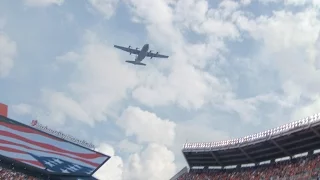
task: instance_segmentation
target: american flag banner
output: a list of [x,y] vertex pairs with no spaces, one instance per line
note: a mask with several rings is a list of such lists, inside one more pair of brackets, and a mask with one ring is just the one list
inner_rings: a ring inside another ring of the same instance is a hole
[[24,163],[41,169],[45,169],[51,172],[58,173],[69,173],[86,174],[90,175],[101,165],[107,161],[110,157],[94,151],[73,144],[29,127],[4,121],[0,121],[0,155],[8,157]]
[[44,164],[48,171],[54,172],[67,173],[78,173],[76,174],[82,173],[91,174],[94,170],[94,169],[83,166],[56,158],[50,157],[46,157],[33,155],[31,154],[34,158],[38,160],[41,164]]

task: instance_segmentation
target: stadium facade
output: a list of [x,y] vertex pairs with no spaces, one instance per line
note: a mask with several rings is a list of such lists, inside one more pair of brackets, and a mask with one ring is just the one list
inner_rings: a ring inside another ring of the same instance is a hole
[[286,158],[292,159],[297,155],[305,153],[309,156],[313,155],[315,151],[320,149],[320,113],[268,130],[244,137],[235,139],[216,142],[198,143],[185,143],[183,147],[182,152],[187,162],[190,169],[201,170],[208,170],[213,169],[217,170],[222,169],[230,169],[245,167],[249,165],[254,166],[258,166],[264,164],[273,164],[277,159]]

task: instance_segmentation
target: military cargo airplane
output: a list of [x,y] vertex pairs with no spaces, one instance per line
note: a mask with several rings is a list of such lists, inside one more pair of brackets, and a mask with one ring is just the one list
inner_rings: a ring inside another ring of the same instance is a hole
[[135,54],[136,56],[135,60],[133,61],[126,61],[124,62],[130,63],[136,65],[141,65],[146,66],[146,64],[140,62],[146,57],[150,57],[151,60],[153,57],[158,58],[168,58],[169,56],[162,55],[157,52],[158,53],[152,53],[152,51],[151,49],[148,53],[149,48],[149,44],[145,44],[140,51],[139,48],[133,49],[132,49],[130,45],[127,49],[127,47],[117,46],[119,45],[114,45],[114,47],[130,53],[131,54]]

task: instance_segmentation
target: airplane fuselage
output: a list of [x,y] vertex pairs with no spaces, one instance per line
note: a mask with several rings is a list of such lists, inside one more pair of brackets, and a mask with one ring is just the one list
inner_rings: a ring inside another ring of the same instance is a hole
[[142,48],[140,52],[137,56],[135,60],[137,62],[141,62],[146,56],[148,52],[149,48],[149,44],[145,44]]

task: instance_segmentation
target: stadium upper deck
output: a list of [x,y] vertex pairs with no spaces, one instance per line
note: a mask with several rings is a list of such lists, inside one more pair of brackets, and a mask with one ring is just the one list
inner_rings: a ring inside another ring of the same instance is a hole
[[269,160],[273,161],[276,159],[286,157],[293,157],[294,155],[307,152],[311,155],[315,149],[320,149],[320,113],[319,113],[298,121],[292,122],[276,128],[238,139],[207,143],[185,143],[182,151],[190,168],[197,167],[197,166],[206,167],[214,166],[222,167],[234,165],[240,166],[240,165],[253,163],[256,164]]

